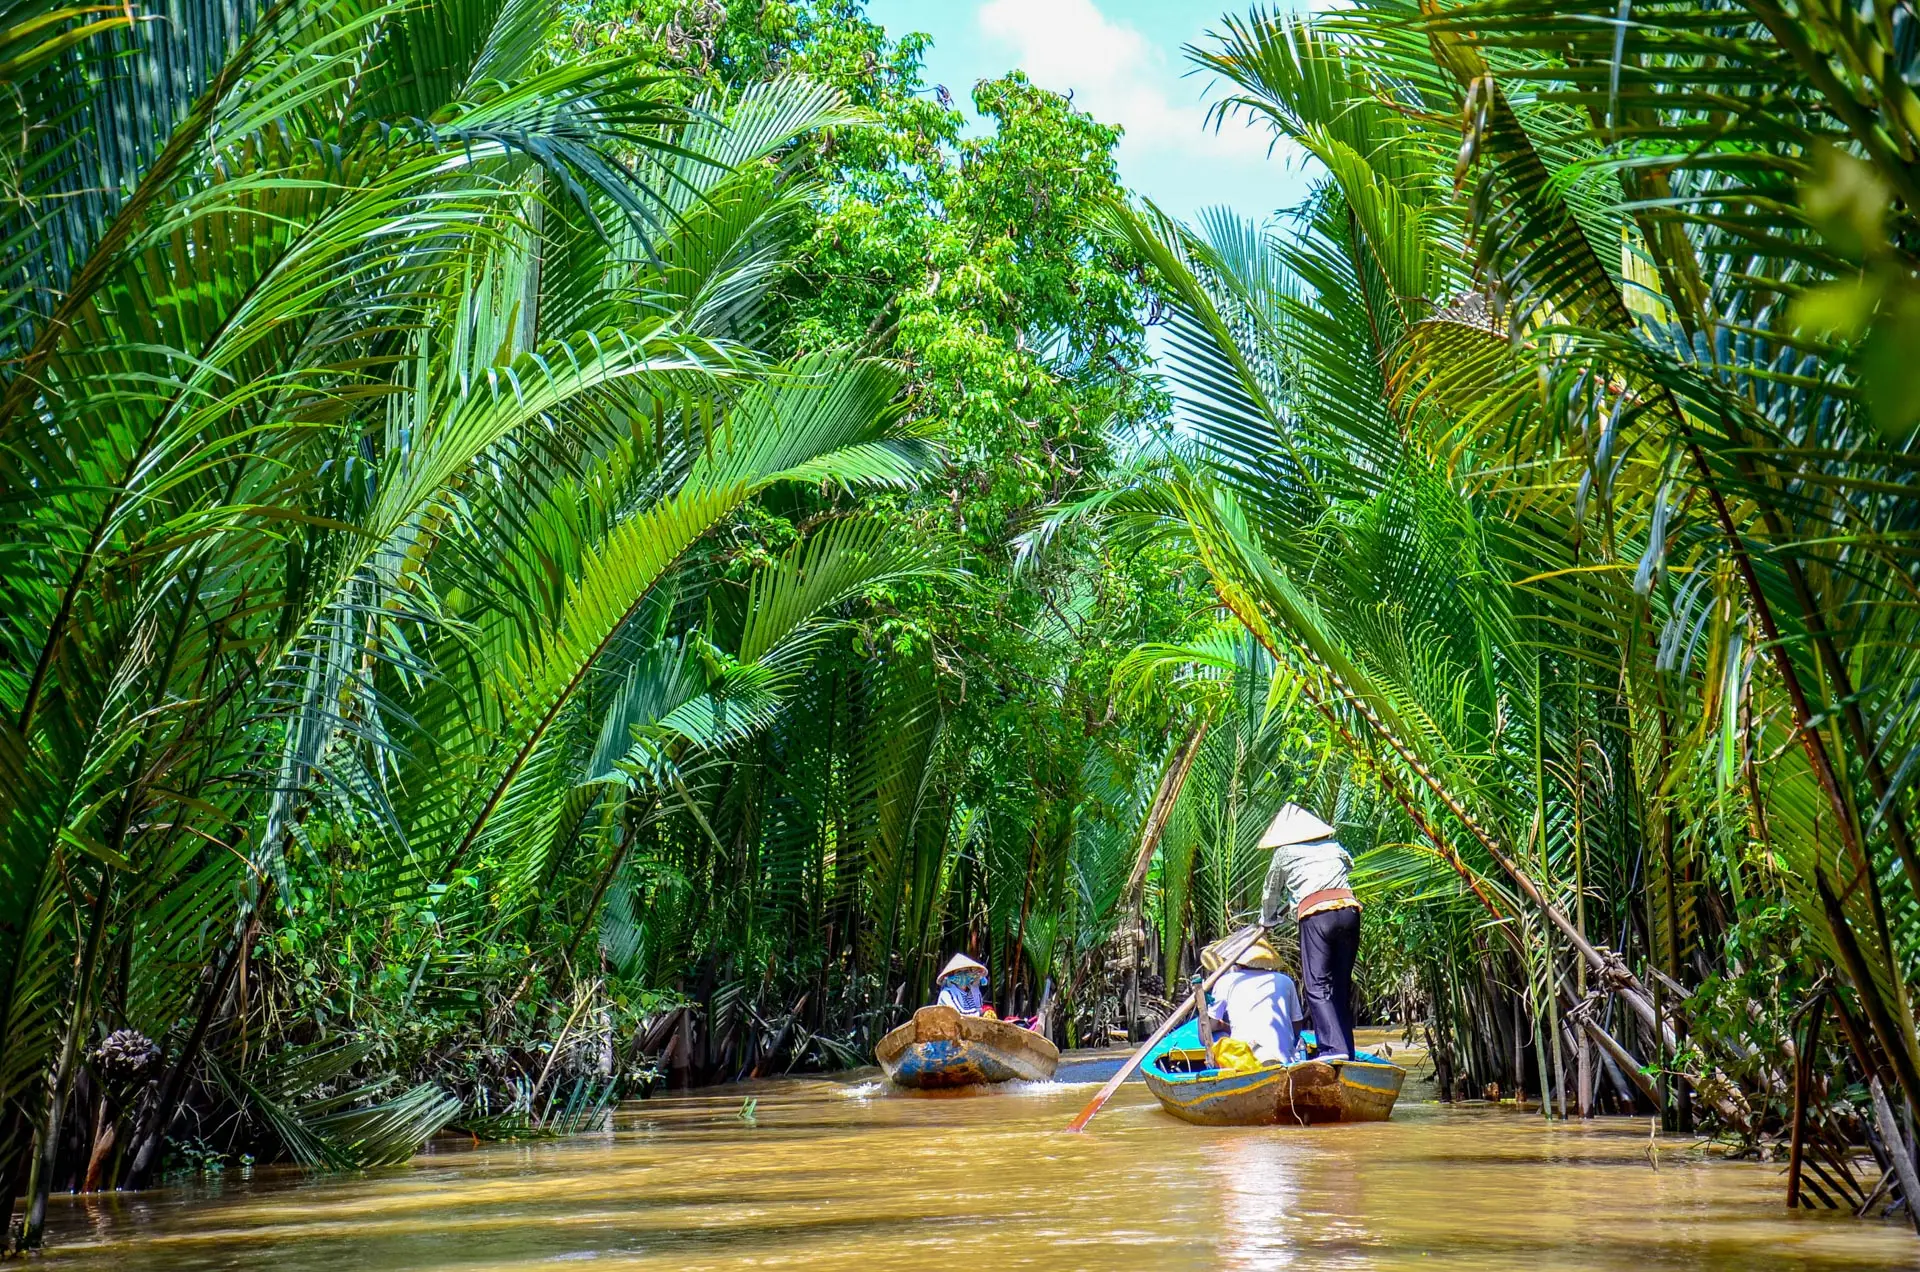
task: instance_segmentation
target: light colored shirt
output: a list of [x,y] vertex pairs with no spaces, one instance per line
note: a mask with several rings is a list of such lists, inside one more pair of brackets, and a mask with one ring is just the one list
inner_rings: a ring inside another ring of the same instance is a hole
[[1227,1025],[1232,1036],[1248,1044],[1262,1063],[1293,1063],[1299,1059],[1297,1023],[1305,1019],[1294,981],[1284,973],[1234,968],[1223,973],[1212,989],[1215,999],[1208,1014]]
[[965,985],[945,984],[941,985],[935,1004],[949,1006],[964,1015],[977,1016],[983,1012],[983,989],[978,983]]
[[1336,839],[1288,845],[1274,849],[1263,893],[1262,924],[1269,927],[1277,926],[1282,919],[1294,913],[1305,898],[1327,889],[1348,889],[1352,858]]

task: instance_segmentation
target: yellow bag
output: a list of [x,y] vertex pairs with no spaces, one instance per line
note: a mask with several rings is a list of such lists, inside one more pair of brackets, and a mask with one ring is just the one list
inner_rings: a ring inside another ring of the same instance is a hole
[[1209,1049],[1208,1056],[1210,1066],[1223,1072],[1234,1073],[1251,1071],[1260,1068],[1260,1063],[1250,1045],[1240,1039],[1229,1036],[1215,1040]]

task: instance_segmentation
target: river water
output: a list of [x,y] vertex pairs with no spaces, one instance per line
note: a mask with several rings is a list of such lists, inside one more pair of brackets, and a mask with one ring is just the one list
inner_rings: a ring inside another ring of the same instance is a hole
[[[1653,1139],[1645,1121],[1555,1125],[1509,1107],[1439,1106],[1412,1085],[1389,1123],[1311,1128],[1197,1128],[1170,1119],[1138,1082],[1127,1085],[1083,1136],[1060,1130],[1095,1088],[1065,1081],[946,1097],[899,1094],[872,1079],[771,1081],[623,1105],[609,1134],[534,1145],[438,1146],[408,1166],[354,1177],[310,1179],[278,1169],[126,1198],[55,1198],[46,1267],[60,1272],[267,1269],[276,1272],[527,1269],[556,1263],[691,1272],[746,1269],[895,1270],[1090,1269],[1838,1269],[1920,1267],[1920,1237],[1891,1224],[1784,1209],[1780,1166],[1712,1160],[1689,1139]],[[738,1116],[747,1094],[758,1100],[751,1123]]]

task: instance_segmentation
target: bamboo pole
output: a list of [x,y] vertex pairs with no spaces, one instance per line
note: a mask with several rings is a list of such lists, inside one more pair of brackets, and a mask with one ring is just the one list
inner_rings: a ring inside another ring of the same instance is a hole
[[1909,1104],[1920,1104],[1920,1071],[1916,1071],[1911,1052],[1901,1043],[1901,1037],[1875,984],[1868,966],[1841,909],[1841,904],[1829,887],[1823,873],[1816,873],[1816,890],[1826,912],[1842,962],[1859,998],[1870,1029],[1879,1037],[1896,1082]]
[[1145,821],[1135,860],[1127,882],[1124,898],[1129,906],[1136,904],[1158,844],[1209,728],[1210,720],[1203,715],[1190,729],[1179,751],[1163,775]]
[[1144,823],[1140,840],[1119,909],[1128,935],[1131,954],[1128,971],[1125,1006],[1127,1032],[1132,1037],[1137,1024],[1144,941],[1139,936],[1141,925],[1141,896],[1153,857],[1210,725],[1210,718],[1203,714],[1191,727],[1179,750],[1164,770]]

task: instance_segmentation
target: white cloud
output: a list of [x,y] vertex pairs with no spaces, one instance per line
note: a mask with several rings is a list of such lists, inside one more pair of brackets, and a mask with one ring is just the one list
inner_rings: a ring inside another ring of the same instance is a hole
[[1183,78],[1177,50],[1159,49],[1135,27],[1109,18],[1090,0],[987,0],[977,13],[982,35],[1008,48],[1015,62],[1037,85],[1060,93],[1072,92],[1075,105],[1101,120],[1125,128],[1124,150],[1201,153],[1225,160],[1265,160],[1270,134],[1230,121],[1217,133],[1204,127],[1206,107],[1200,96],[1203,77]]

